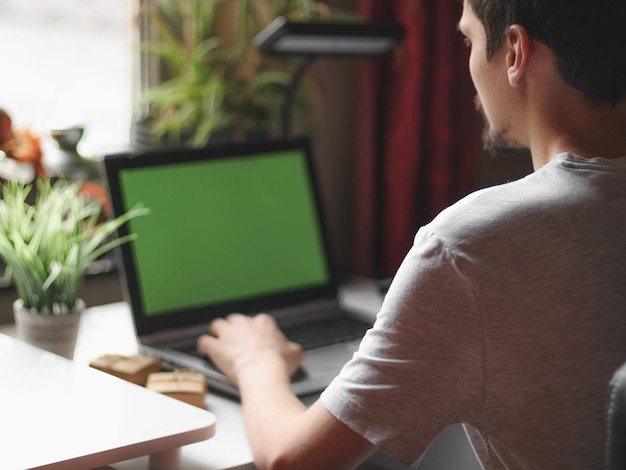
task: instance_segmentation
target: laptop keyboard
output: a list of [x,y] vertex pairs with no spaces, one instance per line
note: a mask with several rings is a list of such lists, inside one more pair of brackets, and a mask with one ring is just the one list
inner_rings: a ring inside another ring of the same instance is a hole
[[316,348],[347,341],[357,340],[363,337],[366,331],[370,326],[369,324],[354,318],[348,317],[341,317],[328,320],[321,324],[317,323],[306,325],[299,325],[296,327],[283,329],[283,332],[289,340],[300,344],[304,350]]
[[[289,340],[298,343],[302,346],[303,350],[307,350],[343,342],[357,340],[361,339],[367,330],[371,325],[361,320],[349,317],[342,317],[327,320],[322,323],[315,323],[288,328],[283,328],[283,332]],[[207,357],[197,351],[195,343],[191,344],[187,344],[174,348],[180,351],[199,357],[206,360]]]

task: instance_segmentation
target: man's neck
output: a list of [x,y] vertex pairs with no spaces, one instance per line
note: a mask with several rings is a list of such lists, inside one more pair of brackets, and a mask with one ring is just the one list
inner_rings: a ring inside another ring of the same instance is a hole
[[605,104],[591,103],[583,99],[571,100],[537,119],[531,124],[530,145],[534,170],[538,169],[550,161],[555,154],[566,152],[585,158],[601,157],[606,158],[617,158],[626,156],[626,99],[622,99],[616,106]]

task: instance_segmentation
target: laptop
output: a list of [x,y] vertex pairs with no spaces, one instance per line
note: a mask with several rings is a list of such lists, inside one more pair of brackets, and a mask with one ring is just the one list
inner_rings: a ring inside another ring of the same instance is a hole
[[301,368],[292,379],[292,390],[299,396],[317,393],[325,388],[354,353],[371,320],[362,312],[348,311],[341,305],[322,212],[309,141],[304,139],[209,146],[201,149],[176,149],[107,155],[101,162],[104,179],[108,186],[114,215],[122,214],[140,202],[150,210],[150,214],[132,220],[120,229],[119,236],[137,234],[135,240],[118,248],[123,292],[131,310],[141,352],[158,357],[172,367],[192,369],[204,373],[210,388],[237,397],[238,388],[208,360],[196,351],[196,339],[206,332],[209,321],[233,312],[252,314],[263,312],[272,314],[287,337],[302,344],[305,351]]

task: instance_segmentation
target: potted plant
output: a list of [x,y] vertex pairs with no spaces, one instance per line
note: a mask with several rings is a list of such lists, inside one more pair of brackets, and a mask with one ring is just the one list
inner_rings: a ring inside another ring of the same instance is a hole
[[[102,217],[102,201],[85,197],[80,191],[80,183],[72,184],[60,179],[53,183],[49,179],[41,178],[33,185],[9,181],[2,184],[2,197],[0,201],[0,254],[6,266],[7,276],[12,282],[19,298],[14,302],[14,314],[18,333],[25,341],[69,358],[73,356],[80,315],[85,306],[80,296],[87,267],[102,255],[117,246],[131,240],[132,236],[117,238],[112,237],[118,228],[132,218],[148,213],[146,208],[136,207],[120,217],[107,219]],[[56,342],[60,336],[66,344]]]
[[[322,4],[308,0],[291,1],[279,0],[145,0],[140,13],[145,29],[153,32],[140,43],[143,52],[157,59],[161,70],[160,82],[143,90],[140,101],[144,112],[143,121],[150,126],[149,134],[162,145],[164,136],[175,144],[186,143],[192,146],[203,146],[217,133],[227,131],[237,139],[254,132],[270,135],[278,133],[280,107],[296,64],[294,58],[260,55],[252,43],[252,38],[278,16],[301,20],[318,20],[323,17],[330,19],[329,10]],[[299,86],[293,105],[293,117],[299,123],[295,129],[308,129],[314,120],[315,84],[308,78]]]

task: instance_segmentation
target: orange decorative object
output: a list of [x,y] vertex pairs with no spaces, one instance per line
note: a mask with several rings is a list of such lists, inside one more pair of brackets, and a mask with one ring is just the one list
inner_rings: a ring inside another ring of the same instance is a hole
[[0,148],[7,142],[12,141],[14,138],[12,127],[12,121],[10,117],[6,111],[0,109]]
[[22,163],[27,163],[33,166],[36,171],[37,176],[45,176],[45,170],[42,164],[42,152],[40,138],[36,135],[27,127],[22,127],[17,129],[13,129],[12,120],[8,113],[4,110],[0,109],[0,148],[7,156],[16,160]]
[[105,188],[101,185],[95,182],[91,181],[87,181],[82,184],[80,190],[80,194],[89,199],[94,200],[98,200],[101,202],[102,212],[105,217],[112,217],[112,212],[109,199],[108,194]]

